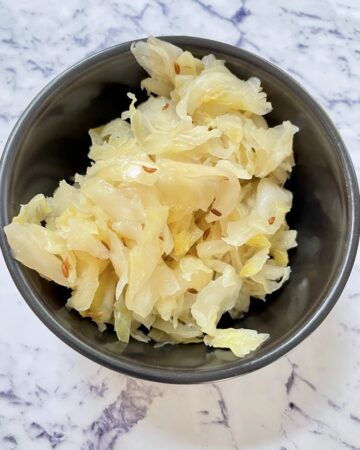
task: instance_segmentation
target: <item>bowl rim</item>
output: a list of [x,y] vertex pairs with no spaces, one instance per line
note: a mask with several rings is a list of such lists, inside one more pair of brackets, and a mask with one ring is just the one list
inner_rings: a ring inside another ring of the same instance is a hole
[[81,60],[59,74],[38,93],[23,112],[14,127],[7,141],[0,160],[0,244],[8,270],[18,290],[31,309],[48,328],[60,339],[82,355],[108,368],[127,375],[153,381],[180,384],[188,384],[220,380],[252,372],[273,362],[295,347],[316,329],[329,313],[340,296],[350,275],[358,247],[360,222],[359,189],[356,174],[349,154],[337,130],[325,111],[300,84],[284,71],[266,60],[241,48],[213,40],[190,36],[161,36],[160,38],[180,46],[190,46],[222,53],[229,56],[242,59],[270,73],[295,91],[310,108],[320,121],[327,132],[342,167],[345,184],[348,215],[348,222],[346,232],[350,239],[346,241],[341,263],[332,283],[320,306],[313,314],[300,324],[295,332],[285,336],[275,348],[261,352],[261,349],[248,360],[237,360],[226,367],[195,371],[187,369],[162,368],[123,360],[119,357],[112,357],[92,347],[61,326],[28,287],[20,266],[12,257],[3,229],[9,221],[7,206],[9,187],[9,169],[13,166],[17,153],[17,142],[21,135],[23,129],[46,101],[47,96],[60,88],[65,80],[76,76],[83,70],[114,56],[129,51],[132,42],[140,41],[146,38],[125,42],[102,50]]

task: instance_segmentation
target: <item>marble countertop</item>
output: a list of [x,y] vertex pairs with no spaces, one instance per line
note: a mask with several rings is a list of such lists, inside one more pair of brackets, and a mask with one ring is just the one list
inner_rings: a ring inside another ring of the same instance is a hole
[[[239,449],[274,450],[316,449],[337,450],[360,450],[360,261],[358,257],[349,281],[337,305],[317,331],[286,356],[258,372],[234,380],[195,386],[172,386],[134,380],[100,367],[70,349],[53,335],[33,314],[19,295],[1,257],[0,262],[0,298],[2,309],[0,323],[0,449],[128,450],[154,448],[161,450]],[[358,0],[294,0],[251,0],[153,0],[112,1],[80,0],[0,0],[0,149],[4,146],[8,134],[26,105],[41,88],[65,68],[87,55],[117,43],[148,35],[183,34],[207,37],[240,46],[273,62],[293,76],[322,104],[338,127],[354,161],[356,172],[360,175],[360,6]]]

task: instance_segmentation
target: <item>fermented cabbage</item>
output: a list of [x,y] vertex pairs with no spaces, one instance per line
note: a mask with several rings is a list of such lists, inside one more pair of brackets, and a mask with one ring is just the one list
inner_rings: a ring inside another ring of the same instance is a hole
[[66,305],[97,324],[100,331],[113,327],[120,341],[127,343],[131,337],[142,342],[154,341],[158,345],[203,342],[209,346],[229,349],[239,358],[255,350],[268,338],[268,334],[247,329],[218,327],[221,317],[226,313],[236,320],[248,312],[252,297],[260,299],[280,288],[290,276],[288,251],[296,245],[296,231],[289,229],[285,218],[292,205],[292,194],[283,186],[293,167],[293,137],[298,129],[288,121],[270,128],[264,116],[273,109],[257,77],[242,80],[232,74],[223,61],[209,54],[201,59],[165,41],[151,38],[133,44],[130,51],[149,75],[141,84],[149,98],[139,105],[134,94],[130,93],[130,107],[109,123],[90,130],[92,143],[89,154],[90,164],[85,175],[75,175],[73,184],[61,181],[53,196],[36,195],[4,229],[15,258],[47,279],[71,289]]

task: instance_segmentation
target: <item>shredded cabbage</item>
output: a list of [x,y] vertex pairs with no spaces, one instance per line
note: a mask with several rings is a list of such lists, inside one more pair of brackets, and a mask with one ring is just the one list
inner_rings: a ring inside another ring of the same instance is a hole
[[292,205],[292,194],[283,187],[294,165],[293,138],[298,129],[288,121],[271,128],[264,117],[272,108],[258,78],[240,80],[226,67],[225,62],[209,54],[201,59],[171,44],[154,38],[134,43],[131,48],[134,57],[149,75],[140,85],[148,92],[148,99],[139,105],[134,94],[129,93],[130,107],[111,122],[90,130],[91,144],[89,155],[91,162],[85,175],[75,174],[73,186],[62,180],[51,198],[37,194],[4,229],[15,258],[45,278],[72,290],[66,306],[93,320],[101,331],[112,325],[119,340],[126,343],[132,338],[142,342],[154,341],[157,345],[201,342],[213,347],[229,349],[239,358],[255,350],[268,338],[268,334],[240,328],[219,329],[219,320],[227,312],[235,321],[248,312],[252,297],[263,299],[283,285],[290,276],[288,250],[296,246],[296,231],[289,229],[285,218]]

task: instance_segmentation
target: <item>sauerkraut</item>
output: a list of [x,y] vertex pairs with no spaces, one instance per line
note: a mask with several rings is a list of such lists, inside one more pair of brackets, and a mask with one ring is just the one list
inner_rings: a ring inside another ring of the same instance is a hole
[[189,52],[155,38],[133,43],[131,50],[137,61],[150,75],[140,83],[149,98],[139,105],[134,94],[128,93],[131,100],[129,109],[109,123],[91,130],[90,164],[85,175],[75,174],[73,185],[62,180],[52,197],[37,194],[4,229],[15,258],[47,279],[71,289],[66,306],[95,321],[101,331],[113,326],[119,340],[126,343],[132,338],[144,342],[155,341],[156,345],[202,342],[210,346],[230,349],[239,358],[254,350],[268,338],[268,334],[240,328],[218,328],[219,319],[227,312],[234,320],[240,318],[248,311],[251,298],[264,299],[289,279],[288,250],[296,245],[296,231],[289,229],[285,218],[292,206],[292,194],[283,187],[294,165],[293,138],[298,129],[288,121],[271,128],[264,117],[272,108],[258,78],[242,80],[232,74],[223,61],[211,55],[198,59]]

